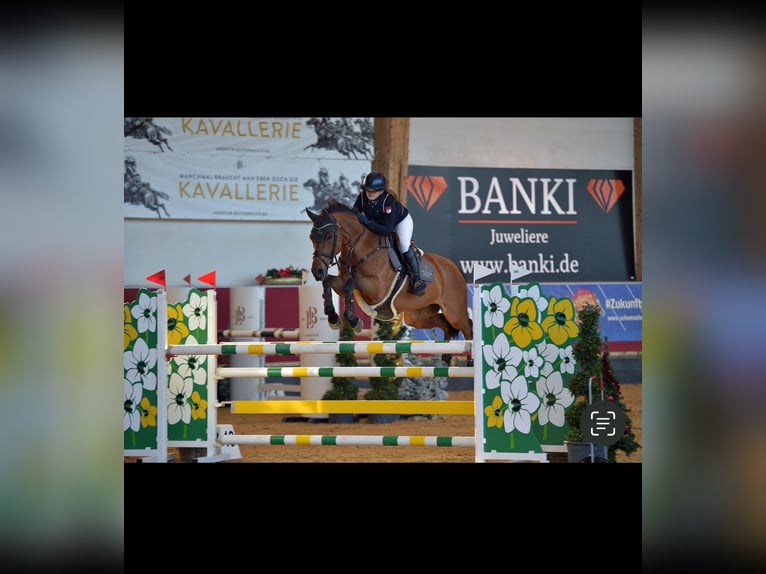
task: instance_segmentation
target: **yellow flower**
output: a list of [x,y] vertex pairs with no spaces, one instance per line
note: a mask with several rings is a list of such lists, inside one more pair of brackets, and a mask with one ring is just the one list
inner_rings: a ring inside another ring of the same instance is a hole
[[562,299],[557,301],[555,297],[551,297],[547,311],[547,316],[543,319],[542,324],[543,329],[547,332],[552,342],[557,346],[561,346],[567,342],[570,338],[576,338],[579,334],[579,328],[574,320],[575,312],[573,304],[570,299]]
[[504,423],[503,412],[503,402],[500,396],[496,396],[493,400],[492,405],[485,407],[485,414],[487,417],[487,426],[491,428],[493,427],[502,428]]
[[156,418],[158,409],[155,405],[151,405],[147,397],[143,397],[141,401],[139,409],[140,413],[142,427],[145,428],[148,426],[157,427],[157,420]]
[[206,419],[206,411],[208,403],[207,400],[201,398],[201,396],[198,391],[193,391],[190,401],[192,409],[191,414],[193,420],[202,419]]
[[129,306],[125,304],[124,309],[124,351],[128,349],[130,343],[138,337],[138,333],[137,329],[133,326],[132,321],[132,317]]
[[189,334],[189,330],[187,326],[184,322],[183,305],[179,303],[174,306],[169,304],[167,309],[168,317],[168,345],[179,345]]
[[506,323],[503,329],[505,333],[511,336],[513,340],[519,348],[524,349],[528,347],[533,343],[542,339],[544,334],[540,325],[537,321],[537,309],[536,302],[531,298],[520,299],[515,296],[512,301],[510,313],[511,317]]

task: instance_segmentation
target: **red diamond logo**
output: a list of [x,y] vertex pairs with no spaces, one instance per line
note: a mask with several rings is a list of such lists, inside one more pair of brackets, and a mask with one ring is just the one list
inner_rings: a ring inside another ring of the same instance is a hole
[[408,176],[407,187],[408,192],[425,211],[429,211],[437,202],[447,189],[448,185],[444,177],[440,176]]
[[625,191],[625,187],[622,181],[618,179],[591,179],[587,186],[587,190],[604,212],[608,213],[616,203],[620,197]]

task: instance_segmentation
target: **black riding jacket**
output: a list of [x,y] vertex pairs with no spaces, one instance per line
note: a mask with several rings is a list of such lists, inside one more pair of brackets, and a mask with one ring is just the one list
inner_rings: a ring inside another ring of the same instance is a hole
[[369,221],[365,226],[380,236],[388,236],[394,231],[396,227],[409,213],[406,207],[399,202],[396,197],[387,191],[384,191],[376,200],[372,201],[368,200],[365,193],[361,192],[357,197],[353,207],[367,216]]

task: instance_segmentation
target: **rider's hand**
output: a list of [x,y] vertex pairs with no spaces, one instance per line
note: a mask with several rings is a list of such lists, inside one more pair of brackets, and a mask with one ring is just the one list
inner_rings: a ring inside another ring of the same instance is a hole
[[358,217],[358,219],[363,225],[367,225],[369,222],[369,220],[365,213],[360,213]]

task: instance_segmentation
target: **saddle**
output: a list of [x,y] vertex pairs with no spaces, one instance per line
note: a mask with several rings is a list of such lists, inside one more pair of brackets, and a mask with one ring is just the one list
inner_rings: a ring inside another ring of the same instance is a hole
[[[408,277],[409,273],[402,273],[402,268],[406,269],[404,262],[403,256],[399,249],[395,234],[391,234],[390,236],[386,237],[385,242],[391,264],[395,271],[404,277]],[[419,264],[421,279],[429,284],[434,278],[434,270],[428,261],[423,258],[424,251],[418,247],[412,242],[411,247],[415,252]]]
[[[367,305],[357,292],[356,300],[368,315],[382,321],[393,321],[398,314],[393,302],[395,298],[407,285],[409,278],[409,274],[396,240],[395,234],[385,237],[385,244],[391,265],[396,272],[385,297],[375,305]],[[420,275],[422,280],[429,284],[434,278],[434,270],[428,261],[423,258],[424,252],[413,243],[411,247],[415,252],[420,268]]]

